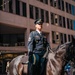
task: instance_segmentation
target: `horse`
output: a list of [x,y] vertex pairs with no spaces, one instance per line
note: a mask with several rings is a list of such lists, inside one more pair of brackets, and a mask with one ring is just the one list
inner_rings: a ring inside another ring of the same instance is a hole
[[67,61],[65,58],[67,51],[67,47],[69,46],[70,42],[68,42],[66,43],[61,45],[56,48],[54,52],[52,50],[48,55],[48,60],[46,70],[46,75],[65,75],[63,74],[64,72],[63,73],[64,67],[67,63],[68,62],[69,62],[69,60]]
[[[67,52],[66,48],[68,44],[69,45],[71,43],[67,42],[67,43],[60,45],[54,50],[50,49],[48,54],[47,57],[48,60],[46,66],[46,75],[62,75],[60,74],[65,75],[61,73],[63,72],[60,72],[64,70],[62,70],[65,63],[66,63],[65,59],[66,61],[65,56]],[[26,55],[21,55],[19,56],[18,56],[11,61],[9,66],[8,69],[8,74],[6,75],[23,75],[22,72],[23,68],[23,64],[19,64],[21,63],[21,59]],[[26,70],[24,75],[26,74],[27,75],[28,64],[27,62],[25,69]],[[26,56],[26,62],[28,57],[29,56]],[[20,67],[20,71],[19,69]],[[24,59],[24,61],[25,61],[25,60]]]

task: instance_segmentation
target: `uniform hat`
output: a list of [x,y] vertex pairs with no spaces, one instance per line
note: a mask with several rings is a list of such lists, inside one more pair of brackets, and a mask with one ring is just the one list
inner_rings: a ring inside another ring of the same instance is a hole
[[44,22],[40,19],[36,19],[38,20],[35,20],[34,24],[36,25],[37,24],[42,25],[43,23]]

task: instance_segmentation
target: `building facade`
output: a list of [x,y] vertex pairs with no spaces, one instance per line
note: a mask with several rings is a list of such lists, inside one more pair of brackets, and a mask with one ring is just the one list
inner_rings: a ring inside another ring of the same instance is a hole
[[0,65],[5,64],[5,65],[1,66],[0,67],[0,74],[1,72],[3,73],[5,72],[5,68],[2,69],[2,67],[5,67],[7,61],[9,61],[13,58],[20,54],[23,54],[27,52],[27,42],[29,35],[31,31],[35,30],[34,23],[35,19],[40,18],[44,21],[43,30],[42,30],[45,35],[46,35],[51,46],[51,48],[57,47],[60,44],[62,44],[68,41],[72,41],[72,35],[75,35],[75,0],[0,0],[0,58],[1,62],[0,60]]

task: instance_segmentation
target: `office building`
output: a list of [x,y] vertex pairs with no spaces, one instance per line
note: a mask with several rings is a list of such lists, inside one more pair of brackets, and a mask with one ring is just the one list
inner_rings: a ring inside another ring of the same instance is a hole
[[[0,59],[5,59],[7,60],[3,60],[4,65],[5,63],[9,60],[10,62],[10,60],[18,55],[22,54],[27,53],[27,42],[29,35],[31,31],[35,30],[34,23],[35,19],[40,18],[44,21],[43,30],[42,30],[45,35],[46,35],[51,47],[51,48],[55,48],[56,47],[60,44],[62,44],[68,41],[72,41],[72,35],[75,35],[75,0],[0,0]],[[6,70],[4,69],[2,69],[0,71],[3,72]],[[1,68],[5,65],[1,66],[0,68]],[[0,63],[1,65],[2,63],[2,62]]]

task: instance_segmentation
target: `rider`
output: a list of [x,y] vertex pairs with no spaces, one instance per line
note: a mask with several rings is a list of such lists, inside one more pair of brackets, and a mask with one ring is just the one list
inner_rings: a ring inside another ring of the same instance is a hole
[[[29,75],[45,75],[44,74],[46,66],[46,58],[43,58],[44,54],[46,53],[46,49],[49,45],[49,42],[48,44],[46,36],[44,36],[41,30],[42,30],[43,22],[41,19],[38,19],[34,22],[36,30],[31,32],[29,36],[28,43],[28,50],[29,58],[28,71]],[[41,74],[39,74],[39,73],[40,73]]]

